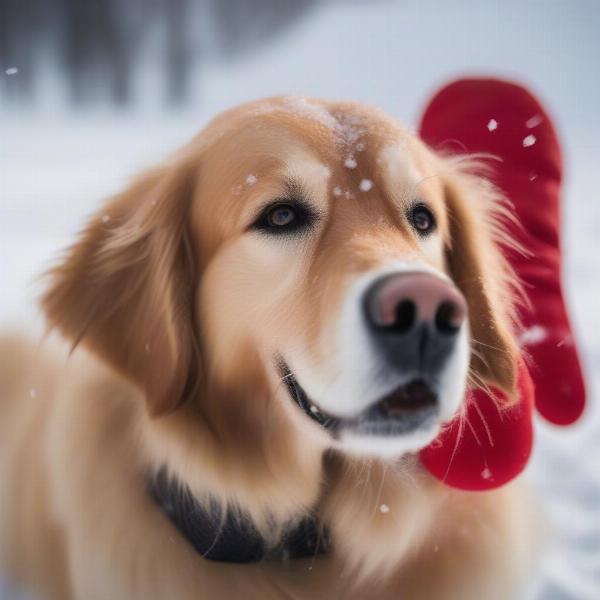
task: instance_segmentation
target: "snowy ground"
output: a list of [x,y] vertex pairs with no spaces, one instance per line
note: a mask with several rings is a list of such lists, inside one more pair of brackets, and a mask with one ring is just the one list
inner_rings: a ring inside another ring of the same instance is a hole
[[[48,119],[15,114],[0,121],[3,141],[0,152],[1,193],[0,216],[0,270],[3,286],[0,302],[0,326],[39,330],[40,320],[35,310],[36,276],[48,265],[102,198],[122,187],[132,173],[164,157],[192,134],[204,119],[189,114],[171,119],[106,115]],[[531,598],[546,600],[592,600],[600,597],[600,416],[596,407],[592,406],[586,420],[576,427],[560,431],[539,423],[535,456],[528,475],[542,493],[544,509],[554,529],[554,540],[548,547],[538,576],[532,583]],[[597,262],[600,203],[588,193],[599,188],[591,184],[600,157],[591,158],[583,151],[580,156],[572,157],[578,172],[587,174],[588,180],[571,183],[566,201],[568,251],[566,271],[569,296],[589,377],[591,399],[599,391],[600,337],[597,302],[600,297],[600,275]],[[1,587],[0,598],[19,598]]]

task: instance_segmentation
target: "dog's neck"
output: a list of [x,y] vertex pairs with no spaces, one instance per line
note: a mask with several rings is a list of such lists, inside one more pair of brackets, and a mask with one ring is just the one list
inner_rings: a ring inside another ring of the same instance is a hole
[[180,532],[202,557],[210,560],[239,563],[253,562],[265,559],[282,560],[315,556],[328,550],[330,543],[327,533],[312,516],[306,517],[283,532],[280,541],[274,546],[268,546],[260,534],[253,525],[249,517],[224,509],[216,500],[201,504],[184,484],[171,477],[163,469],[148,477],[149,488],[153,497],[159,506]]

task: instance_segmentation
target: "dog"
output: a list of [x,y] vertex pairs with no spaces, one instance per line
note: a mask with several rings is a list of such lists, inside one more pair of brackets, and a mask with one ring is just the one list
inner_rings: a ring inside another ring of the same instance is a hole
[[417,456],[461,410],[466,388],[494,386],[514,398],[518,348],[513,335],[515,282],[498,246],[510,242],[502,231],[503,199],[479,172],[477,160],[439,155],[383,112],[360,104],[279,96],[243,105],[219,115],[168,161],[141,176],[102,207],[50,275],[41,304],[51,329],[69,344],[49,340],[42,347],[5,335],[0,346],[0,555],[2,570],[43,598],[101,600],[164,598],[380,598],[486,600],[511,598],[530,568],[535,542],[530,494],[520,481],[486,493],[471,493],[449,488],[424,471]]

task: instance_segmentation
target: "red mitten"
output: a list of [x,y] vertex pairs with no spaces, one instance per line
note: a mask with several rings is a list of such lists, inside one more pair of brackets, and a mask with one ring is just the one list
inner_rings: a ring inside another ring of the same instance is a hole
[[518,390],[519,397],[517,403],[508,407],[501,407],[503,399],[502,393],[495,391],[495,398],[480,390],[468,391],[462,414],[454,419],[434,442],[420,453],[421,462],[435,477],[450,486],[467,490],[489,490],[505,484],[521,473],[527,464],[532,449],[532,418],[533,386],[527,369],[522,362],[519,369]]
[[493,163],[495,182],[511,201],[522,227],[512,226],[511,234],[528,252],[527,257],[506,249],[507,257],[525,287],[531,306],[520,311],[524,329],[521,338],[524,349],[531,357],[530,366],[536,392],[536,407],[544,417],[555,424],[566,425],[575,421],[582,412],[585,400],[584,382],[562,294],[560,278],[560,210],[559,199],[562,170],[560,148],[551,120],[536,98],[519,85],[492,79],[473,79],[454,82],[438,92],[425,111],[420,128],[422,138],[434,148],[464,153],[489,153],[500,158],[501,162]]

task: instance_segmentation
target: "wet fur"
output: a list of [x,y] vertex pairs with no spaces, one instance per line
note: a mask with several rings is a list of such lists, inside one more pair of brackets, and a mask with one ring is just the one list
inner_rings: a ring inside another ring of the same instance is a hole
[[[471,494],[453,490],[432,479],[410,455],[394,461],[354,457],[329,448],[324,434],[292,405],[272,364],[270,350],[292,339],[315,364],[330,352],[328,331],[350,278],[381,264],[419,252],[391,206],[408,201],[412,187],[395,196],[377,176],[380,149],[399,141],[424,176],[419,184],[436,208],[444,255],[432,265],[447,272],[468,299],[472,332],[471,380],[479,386],[496,385],[511,393],[515,382],[511,275],[496,246],[505,240],[498,225],[499,195],[473,172],[472,161],[441,158],[380,112],[356,104],[307,102],[282,97],[239,107],[218,118],[167,163],[143,176],[101,208],[52,274],[42,305],[50,323],[70,344],[66,350],[58,343],[39,349],[12,337],[0,341],[0,557],[4,569],[18,581],[55,599],[230,598],[386,598],[472,600],[509,598],[528,568],[533,545],[529,497],[518,482],[493,492]],[[144,475],[163,466],[199,499],[216,498],[232,511],[249,515],[268,541],[276,542],[279,532],[311,511],[330,527],[335,549],[329,556],[280,564],[228,565],[203,561],[166,519],[148,495]],[[329,222],[316,244],[303,248],[301,262],[276,261],[266,270],[249,261],[258,252],[239,229],[254,195],[281,195],[282,172],[303,182],[309,193],[329,199]],[[375,190],[366,209],[354,198],[336,202],[329,190],[336,180],[353,190],[363,176],[374,180]],[[354,171],[342,166],[349,150],[343,133],[359,121],[366,141]],[[330,175],[312,173],[315,162],[327,166]],[[249,172],[257,176],[256,184],[245,183]]]

